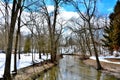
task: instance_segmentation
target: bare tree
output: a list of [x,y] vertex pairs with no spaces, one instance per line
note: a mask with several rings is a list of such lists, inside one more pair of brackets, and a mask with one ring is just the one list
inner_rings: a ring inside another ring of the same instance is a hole
[[18,13],[22,2],[22,0],[17,0],[19,1],[15,0],[13,1],[12,12],[11,17],[10,30],[8,38],[8,46],[7,44],[8,48],[7,46],[6,60],[5,64],[4,77],[5,80],[11,80],[10,70],[11,60],[12,44],[13,42],[13,37],[15,26]]
[[[76,39],[79,44],[79,47],[83,55],[86,55],[84,54],[88,53],[88,50],[91,56],[92,54],[92,52],[90,46],[90,39],[88,29],[85,21],[81,21],[81,19],[79,18],[73,18],[69,20],[71,21],[70,22],[71,24],[68,28],[73,31],[73,32],[76,36]],[[72,26],[76,26],[77,27],[72,27]],[[81,22],[83,23],[80,23]],[[87,48],[86,49],[86,47],[87,47]]]
[[[21,6],[20,4],[20,9],[18,17],[18,21],[17,25],[18,23],[18,28],[16,33],[16,37],[15,41],[16,39],[15,44],[14,57],[14,68],[13,73],[16,74],[17,74],[17,66],[16,61],[17,63],[16,59],[17,61],[17,55],[16,57],[18,45],[18,40],[20,42],[20,28],[24,25],[21,25],[22,19],[21,21],[21,17],[23,10],[26,10],[24,9],[28,8],[36,3],[38,1],[29,1],[31,2],[26,5],[25,4],[25,0],[23,0]],[[17,53],[19,53],[18,57],[20,60],[20,49],[19,50],[19,52]],[[22,44],[19,43],[19,49],[20,48],[20,45]],[[24,23],[24,24],[28,24],[26,23],[28,22]],[[32,59],[33,61],[33,57],[32,55]],[[32,39],[33,41],[33,36]]]
[[[20,4],[20,10],[18,18],[18,29],[16,34],[16,38],[15,41],[16,39],[15,44],[14,57],[14,71],[13,69],[14,74],[17,74],[17,63],[16,65],[17,62],[17,58],[16,54],[17,54],[18,43],[18,39],[20,36],[20,31],[21,25],[20,27],[21,23],[21,15],[23,10],[21,9],[23,8]],[[20,57],[20,52],[19,54],[19,59]],[[24,3],[24,2],[23,1],[23,3]],[[20,40],[20,39],[19,38],[19,40]],[[20,44],[19,43],[19,45],[20,45]]]
[[48,11],[47,5],[45,1],[46,0],[41,0],[41,5],[42,3],[41,10],[41,11],[45,16],[47,22],[49,34],[50,41],[51,53],[51,62],[55,62],[56,60],[56,48],[55,43],[56,43],[55,39],[56,33],[55,35],[56,31],[56,26],[57,16],[59,12],[59,8],[63,0],[50,0],[53,1],[54,10],[51,12]]
[[[1,25],[1,27],[3,27],[2,29],[3,29],[2,33],[3,33],[4,36],[2,38],[3,40],[2,44],[3,44],[3,48],[5,50],[7,49],[6,43],[8,42],[8,32],[9,32],[9,25],[10,23],[9,23],[10,14],[9,13],[10,13],[9,10],[11,10],[11,9],[8,3],[9,3],[9,0],[4,0],[4,2],[3,1],[0,1],[0,4],[3,6],[3,9],[2,8],[0,8],[0,13],[2,13],[2,15],[3,17],[2,18],[4,18],[4,22],[1,23],[0,25]],[[4,9],[4,10],[3,9]]]
[[[84,21],[86,21],[88,26],[91,38],[94,50],[96,58],[97,66],[98,71],[100,69],[102,69],[101,65],[98,58],[98,53],[96,48],[95,41],[93,36],[94,36],[92,32],[92,28],[91,21],[94,15],[96,8],[96,0],[75,0],[77,1],[73,1],[72,3],[79,15]],[[82,12],[80,8],[80,6],[82,6],[83,4],[85,11],[86,9],[86,13],[84,15]]]

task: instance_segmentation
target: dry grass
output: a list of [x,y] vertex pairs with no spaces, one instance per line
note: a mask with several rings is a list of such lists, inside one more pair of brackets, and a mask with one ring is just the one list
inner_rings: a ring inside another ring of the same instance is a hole
[[120,58],[106,58],[106,60],[114,62],[120,62]]

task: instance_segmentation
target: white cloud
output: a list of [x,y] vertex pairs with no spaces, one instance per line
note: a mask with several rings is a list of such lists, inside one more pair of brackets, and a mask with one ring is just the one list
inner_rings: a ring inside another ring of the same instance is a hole
[[54,6],[52,5],[48,5],[47,8],[49,13],[50,13],[54,10]]
[[68,20],[73,17],[79,17],[77,12],[71,12],[73,11],[70,12],[64,11],[60,13],[60,17],[65,18],[63,19]]
[[107,11],[112,12],[113,10],[113,8],[108,8]]
[[[62,6],[60,9],[60,11],[58,17],[58,21],[59,19],[63,19],[64,22],[62,22],[67,24],[64,24],[66,25],[63,27],[66,27],[64,30],[62,31],[64,31],[63,36],[64,34],[64,37],[71,35],[72,31],[71,30],[67,28],[66,26],[69,26],[70,25],[69,22],[67,23],[66,23],[68,20],[69,20],[74,17],[74,18],[78,18],[79,16],[77,12],[70,11],[66,11]],[[61,20],[61,21],[62,21],[63,20]]]
[[[67,11],[62,7],[60,7],[60,14],[58,15],[58,19],[62,19],[61,18],[64,20],[68,20],[73,17],[78,17],[78,13],[77,12]],[[23,11],[22,14],[22,20],[25,24],[26,20],[29,21],[29,14],[30,16],[29,12],[27,12]],[[21,30],[23,34],[27,34],[31,32],[28,30],[30,29],[26,28],[26,26],[23,26],[21,29]],[[48,5],[47,8],[49,13],[53,11],[54,10],[54,6],[52,5]],[[5,14],[5,9],[1,4],[5,4],[1,2],[0,1],[0,8]],[[2,14],[0,11],[0,23],[2,20],[3,25],[4,23],[3,24],[4,19]],[[9,9],[9,15],[11,15],[11,9]],[[10,4],[10,7],[12,7],[12,4]]]

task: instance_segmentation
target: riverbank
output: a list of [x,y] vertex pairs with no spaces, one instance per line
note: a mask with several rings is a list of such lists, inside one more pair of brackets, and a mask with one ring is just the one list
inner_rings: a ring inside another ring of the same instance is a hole
[[[29,53],[25,54],[20,54],[20,57],[22,58],[18,59],[17,60],[16,62],[17,70],[33,65],[33,61],[35,64],[43,62],[50,59],[50,54],[47,55],[49,56],[41,54],[41,59],[39,58],[39,54],[38,53],[34,53],[33,58],[32,57],[32,53]],[[5,53],[0,53],[0,79],[2,79],[3,78],[5,65],[6,55]],[[13,70],[14,72],[14,54],[11,54],[11,72],[10,70],[11,74]],[[18,58],[18,54],[17,53],[17,58]]]
[[[102,72],[104,72],[108,74],[112,75],[120,79],[120,64],[109,63],[101,61],[100,62],[103,68]],[[95,63],[96,63],[96,60],[90,59],[86,59],[88,60],[83,60],[83,61],[86,65],[91,66],[95,68],[97,67]]]
[[[61,80],[81,80],[79,79],[85,80],[89,80],[100,79],[102,77],[103,79],[102,80],[106,79],[111,80],[109,79],[114,80],[115,80],[117,79],[111,76],[106,75],[102,73],[100,73],[94,69],[92,68],[91,70],[91,67],[87,67],[84,63],[83,65],[83,62],[79,60],[79,56],[64,56],[64,58],[59,61],[59,65],[56,67],[54,67],[54,64],[49,62],[45,63],[42,63],[31,66],[18,70],[18,74],[12,78],[14,79],[12,80],[36,80],[34,79],[38,78],[38,80],[39,80],[38,76],[39,78],[40,76],[40,80],[47,80],[51,78],[54,78],[50,80],[53,80],[55,78],[59,78]],[[84,60],[87,62],[91,63],[93,63],[91,62],[96,63],[94,62],[93,61],[88,59],[89,61]],[[47,75],[48,76],[44,75],[43,77],[44,72],[46,72],[46,71],[49,73],[46,73]],[[65,75],[65,74],[69,74],[70,75]],[[47,71],[48,69],[49,71]],[[94,78],[93,76],[94,74]],[[50,69],[52,70],[49,70]],[[100,74],[102,75],[99,75]]]
[[12,76],[13,80],[35,80],[38,76],[39,78],[40,74],[43,74],[41,73],[45,72],[54,66],[55,64],[48,62],[47,63],[41,64],[41,63],[33,65],[34,66],[28,66],[30,67],[23,68],[19,70],[18,71],[17,75],[13,76],[15,75]]
[[[51,61],[50,60],[45,60],[45,61],[29,66],[28,66],[24,68],[22,68],[17,71],[17,75],[12,75],[12,80],[35,80],[37,78],[43,73],[54,67],[54,66],[58,64],[56,63],[51,63]],[[62,58],[62,56],[61,55],[57,55],[57,58],[58,60]]]

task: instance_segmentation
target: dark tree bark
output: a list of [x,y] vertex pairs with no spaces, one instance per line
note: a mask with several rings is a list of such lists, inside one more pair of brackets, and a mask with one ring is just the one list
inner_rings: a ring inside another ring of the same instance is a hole
[[39,59],[43,58],[41,56],[41,52],[39,48]]
[[14,57],[14,71],[13,69],[14,74],[17,74],[17,63],[16,65],[17,61],[17,55],[16,57],[17,53],[18,44],[18,40],[20,33],[20,26],[21,18],[22,10],[22,6],[20,9],[20,13],[18,19],[18,28],[16,36],[15,46]]
[[89,25],[89,29],[90,33],[93,46],[95,54],[96,59],[97,69],[98,70],[102,69],[102,67],[98,58],[98,53],[96,48],[94,39],[92,31],[90,26],[90,22],[88,23]]
[[55,46],[56,48],[55,43],[55,33],[56,29],[55,31],[56,23],[57,15],[58,11],[58,7],[59,3],[57,2],[60,0],[56,1],[56,0],[54,2],[54,7],[55,5],[54,9],[55,7],[54,12],[54,18],[52,28],[53,26],[52,31],[52,37],[50,37],[51,39],[51,44],[52,42],[51,47],[51,55],[52,53],[51,60],[52,62],[56,61],[56,53],[55,49],[56,51]]
[[[18,57],[19,61],[21,58],[20,53],[21,55],[21,33],[19,33],[19,48]],[[20,32],[20,31],[19,30],[19,32]]]
[[14,30],[15,26],[18,13],[18,11],[19,11],[22,0],[17,0],[19,1],[15,0],[13,1],[12,14],[11,19],[10,30],[8,38],[8,43],[7,48],[6,59],[5,63],[4,76],[4,80],[11,80],[10,68],[11,64],[11,56],[12,48],[13,38]]

